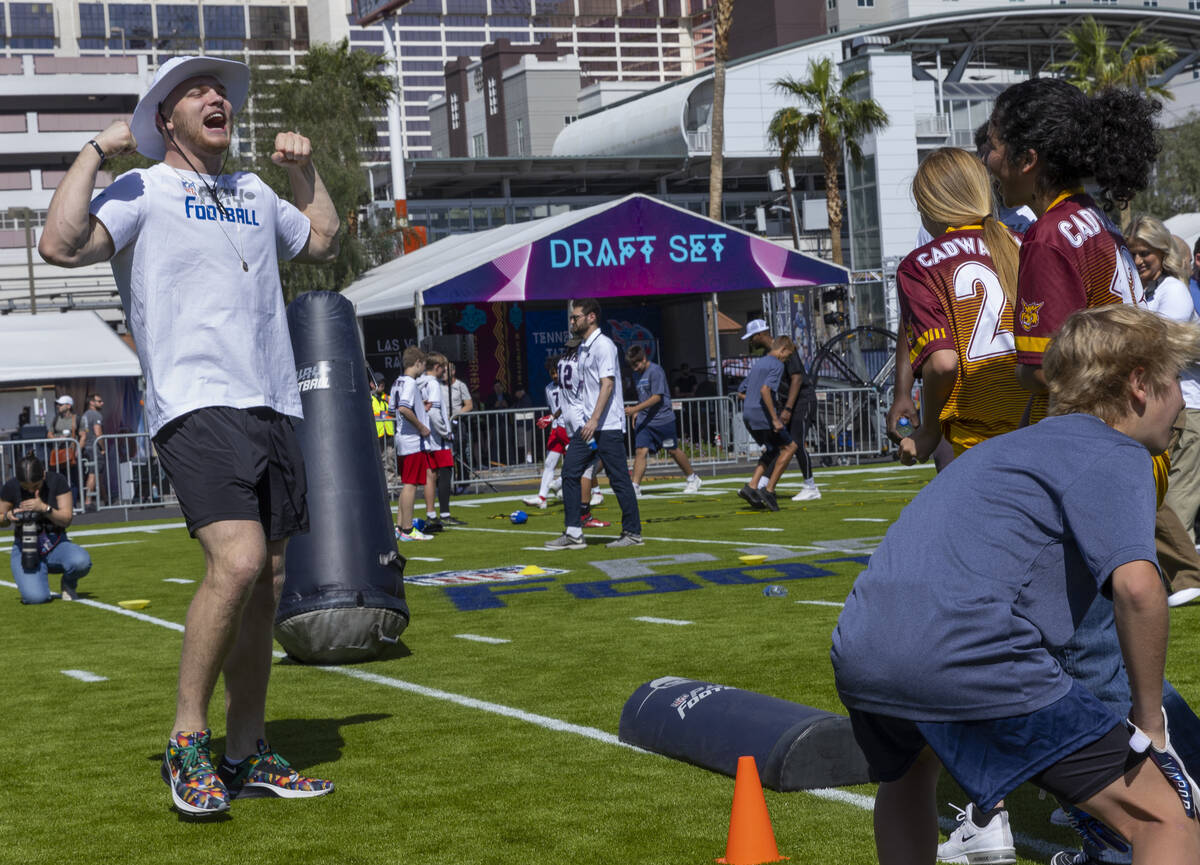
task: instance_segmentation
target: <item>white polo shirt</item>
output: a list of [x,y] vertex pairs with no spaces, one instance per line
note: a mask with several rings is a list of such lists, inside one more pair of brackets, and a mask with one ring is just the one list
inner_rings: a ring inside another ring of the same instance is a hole
[[584,423],[588,421],[594,413],[599,395],[601,378],[611,377],[614,383],[609,403],[597,426],[597,430],[624,432],[626,419],[623,403],[623,389],[619,363],[619,355],[615,343],[597,327],[584,343],[580,345],[578,352]]

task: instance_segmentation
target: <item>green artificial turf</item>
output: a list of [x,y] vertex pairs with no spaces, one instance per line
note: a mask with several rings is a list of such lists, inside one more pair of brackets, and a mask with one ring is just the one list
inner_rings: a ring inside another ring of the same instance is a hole
[[[164,624],[182,624],[195,585],[164,581],[202,577],[202,553],[182,528],[98,534],[75,533],[93,556],[95,568],[80,588],[93,604],[63,603],[24,608],[13,587],[0,587],[1,690],[6,696],[0,729],[0,863],[165,863],[219,860],[255,863],[707,863],[724,853],[734,780],[690,765],[623,747],[614,741],[623,704],[641,683],[667,674],[699,678],[840,712],[828,659],[829,637],[840,607],[798,601],[841,602],[873,545],[932,472],[887,470],[821,471],[822,500],[793,504],[798,477],[781,486],[780,513],[750,512],[733,493],[742,480],[705,480],[704,494],[684,497],[678,481],[647,481],[641,505],[646,546],[609,551],[601,543],[617,536],[620,515],[611,494],[594,513],[615,526],[590,531],[587,551],[530,551],[562,530],[561,505],[542,512],[519,503],[526,491],[463,497],[454,510],[470,527],[450,530],[430,542],[401,544],[409,579],[434,572],[516,565],[566,569],[570,572],[491,588],[497,608],[469,610],[443,587],[408,585],[411,625],[384,659],[340,668],[307,667],[282,658],[273,669],[267,731],[274,745],[303,772],[335,780],[334,795],[308,801],[237,800],[227,818],[205,824],[184,821],[173,812],[158,767],[173,711],[180,633]],[[852,789],[860,805],[806,793],[766,794],[780,853],[800,863],[870,863],[874,858],[868,785]],[[1022,862],[1046,861],[1052,844],[1071,845],[1071,835],[1046,822],[1053,805],[1024,788],[1010,800],[1016,830],[1034,841],[1018,845]],[[1195,610],[1174,611],[1170,676],[1188,699],[1200,697],[1187,649],[1197,635]],[[644,574],[611,583],[604,567],[652,557]],[[730,572],[787,586],[787,598],[764,598],[761,584],[729,584]],[[148,599],[144,620],[118,613],[118,600]],[[216,753],[224,746],[220,695],[211,707]],[[747,569],[738,557],[758,550],[774,557],[766,566]],[[62,670],[84,670],[107,679],[89,683],[67,677]],[[946,780],[942,799],[963,804],[962,795]],[[506,519],[518,507],[531,514],[521,527]],[[642,616],[690,622],[676,625],[637,621]],[[508,641],[488,644],[462,638],[463,633]]]

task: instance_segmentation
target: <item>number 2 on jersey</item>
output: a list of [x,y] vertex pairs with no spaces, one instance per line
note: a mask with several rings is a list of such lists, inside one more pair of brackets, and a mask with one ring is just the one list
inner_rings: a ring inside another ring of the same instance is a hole
[[982,291],[983,296],[967,350],[966,360],[973,361],[1015,353],[1015,345],[1012,330],[1003,328],[1002,320],[1005,298],[1002,286],[995,272],[980,262],[967,262],[955,270],[954,281],[955,300],[961,301],[977,296]]

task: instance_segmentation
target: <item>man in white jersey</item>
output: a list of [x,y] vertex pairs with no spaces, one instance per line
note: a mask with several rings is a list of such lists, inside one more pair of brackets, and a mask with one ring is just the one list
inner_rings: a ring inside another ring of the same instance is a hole
[[[445,373],[447,361],[444,355],[437,353],[427,354],[425,373],[417,379],[419,390],[426,405],[431,433],[429,441],[428,465],[424,492],[427,513],[426,532],[441,532],[444,527],[443,519],[449,516],[450,475],[453,467],[450,419],[445,390],[441,380]],[[441,497],[441,511],[437,510],[435,498]]]
[[[247,99],[250,72],[243,63],[204,57],[176,57],[161,66],[128,125],[118,120],[85,144],[53,196],[38,251],[48,262],[72,268],[110,259],[146,382],[146,424],[179,499],[190,532],[201,542],[207,570],[188,610],[180,665],[176,712],[161,771],[178,812],[203,818],[225,811],[235,796],[310,797],[331,792],[331,782],[301,777],[267,745],[264,720],[275,611],[283,581],[286,538],[308,529],[304,464],[292,424],[302,412],[278,269],[279,258],[313,262],[330,261],[338,251],[336,210],[312,162],[311,142],[295,132],[279,132],[271,160],[287,169],[295,205],[282,200],[253,173],[222,174],[236,113]],[[211,763],[207,710],[219,673],[225,676],[226,753],[217,769]],[[128,171],[92,200],[96,174],[108,157],[135,151],[159,162],[150,168]]]
[[[600,306],[593,298],[571,302],[569,323],[572,334],[582,339],[578,352],[578,372],[584,423],[572,436],[564,459],[562,492],[565,514],[565,534],[544,545],[549,549],[583,549],[586,545],[582,536],[580,497],[580,479],[594,452],[603,463],[622,513],[622,534],[606,546],[619,547],[642,545],[640,516],[629,472],[625,447],[625,415],[621,399],[621,387],[618,350],[612,340],[603,334],[599,327]],[[567,387],[573,383],[560,380],[560,386]]]

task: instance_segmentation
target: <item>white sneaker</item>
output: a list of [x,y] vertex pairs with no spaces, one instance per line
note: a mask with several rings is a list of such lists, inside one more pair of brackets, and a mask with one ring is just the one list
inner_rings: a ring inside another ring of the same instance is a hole
[[815,484],[804,484],[799,492],[791,498],[794,501],[804,501],[821,499],[821,495],[818,488]]
[[547,506],[545,497],[538,495],[533,496],[529,496],[522,499],[524,504],[541,509],[546,509]]
[[700,490],[702,482],[701,478],[697,475],[693,475],[688,478],[683,491],[686,494],[692,494],[696,493]]
[[643,498],[643,495],[639,484],[633,484],[633,489],[635,494],[635,498],[639,500]]
[[1016,865],[1015,849],[1007,810],[1002,810],[984,827],[978,827],[972,818],[978,813],[972,802],[965,810],[952,805],[958,813],[957,818],[959,825],[946,841],[938,846],[937,861],[965,865]]
[[549,486],[549,494],[558,495],[561,493],[562,481],[561,477],[556,477],[551,482]]
[[598,491],[593,491],[590,500],[589,504],[592,508],[603,503],[604,499],[603,495]]
[[1195,587],[1180,590],[1169,595],[1168,602],[1168,607],[1176,607],[1185,605],[1193,601],[1200,596],[1200,588],[1193,588]]
[[433,540],[433,536],[422,532],[414,528],[407,532],[398,530],[397,538],[402,542],[419,541],[428,541]]

